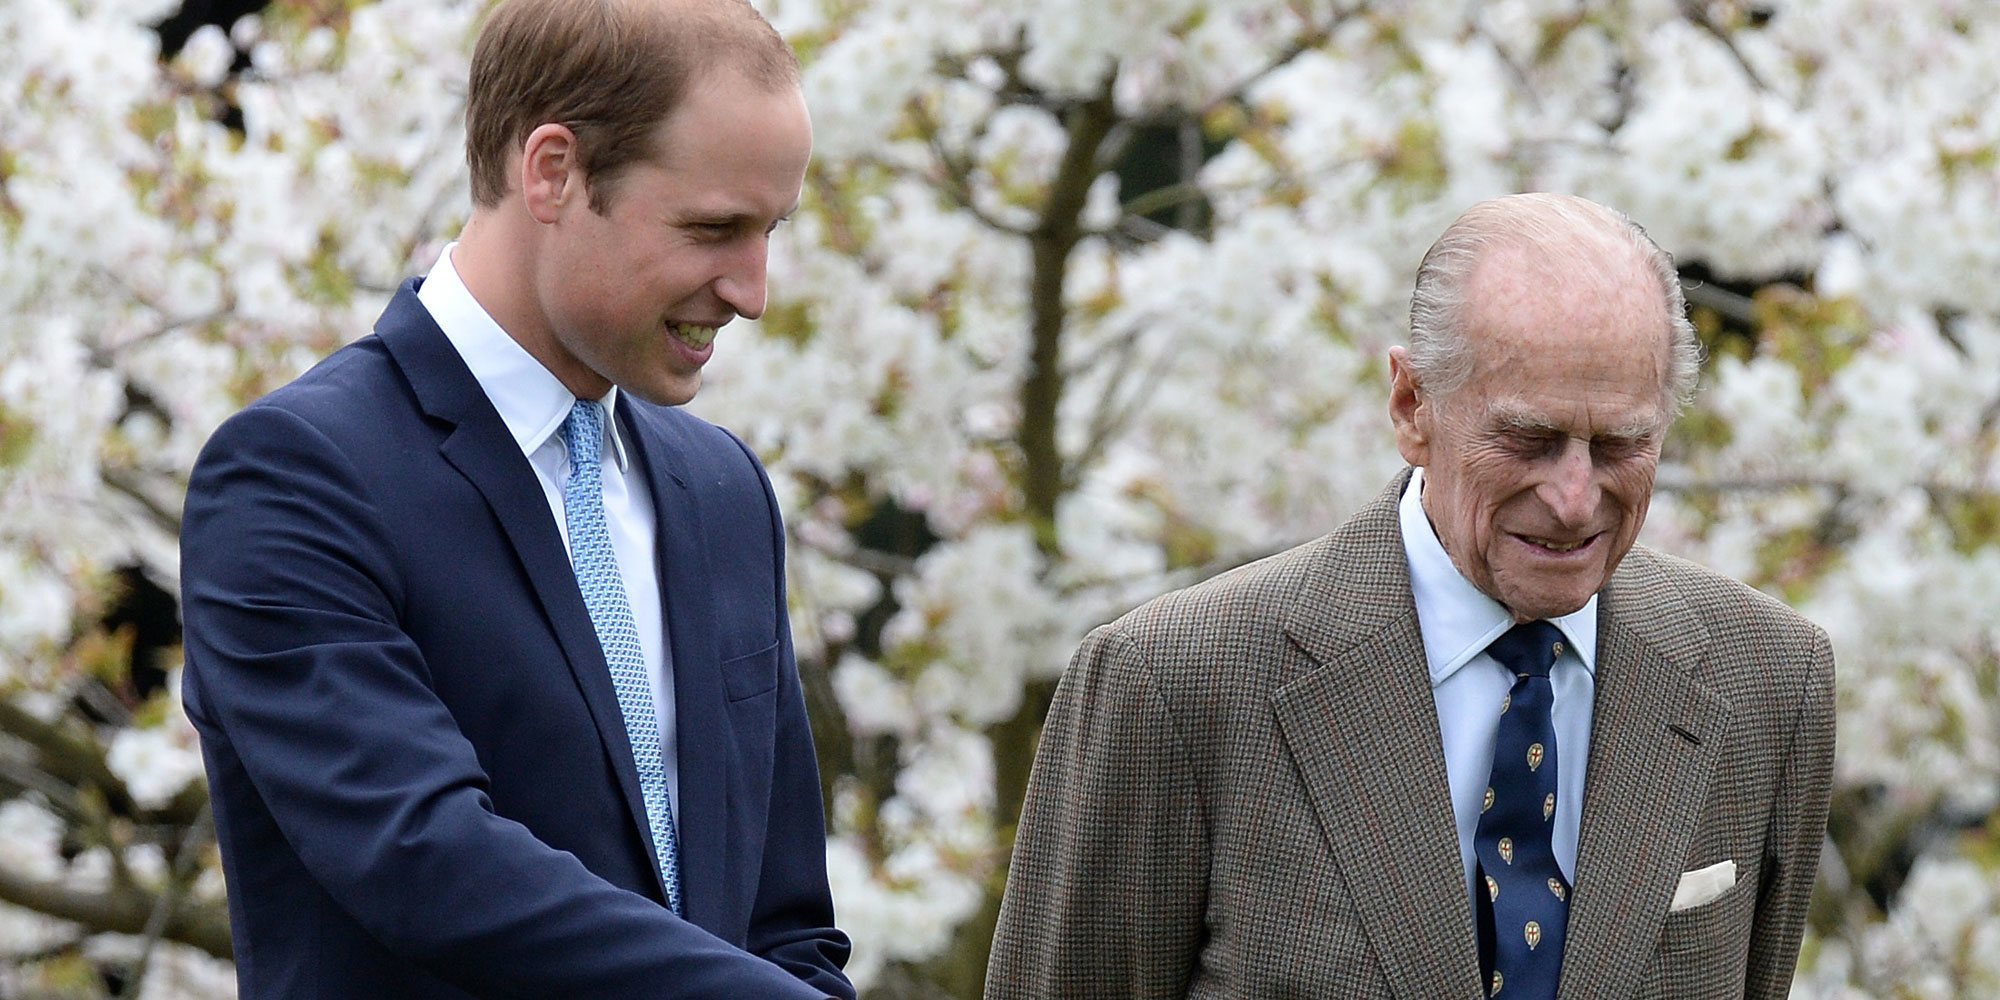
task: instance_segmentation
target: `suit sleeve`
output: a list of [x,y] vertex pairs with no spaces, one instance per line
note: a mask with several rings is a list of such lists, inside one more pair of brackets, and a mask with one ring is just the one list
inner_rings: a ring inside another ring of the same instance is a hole
[[825,827],[817,759],[797,669],[787,607],[784,534],[778,505],[760,464],[740,441],[735,442],[756,470],[769,508],[775,562],[772,572],[780,651],[772,796],[759,886],[746,942],[749,950],[828,995],[853,1000],[856,992],[842,971],[851,949],[847,937],[835,927],[826,869]]
[[345,912],[387,947],[475,994],[492,997],[658,997],[669,983],[675,997],[826,997],[777,967],[740,951],[645,898],[612,885],[491,808],[486,777],[472,747],[433,690],[422,654],[397,623],[404,598],[383,524],[353,463],[314,425],[268,403],[248,409],[218,430],[192,474],[183,530],[183,592],[191,714],[204,738],[229,745],[261,803],[308,873]]
[[1013,854],[986,983],[986,1000],[1183,997],[1197,956],[1207,895],[1209,848],[1194,769],[1154,675],[1127,638],[1107,626],[1088,636],[1059,684],[1038,748]]
[[1750,947],[1745,997],[1782,1000],[1791,992],[1808,907],[1824,839],[1831,792],[1835,739],[1833,692],[1834,663],[1826,634],[1815,629],[1812,657],[1778,795],[1770,852],[1764,860],[1771,873],[1762,884]]

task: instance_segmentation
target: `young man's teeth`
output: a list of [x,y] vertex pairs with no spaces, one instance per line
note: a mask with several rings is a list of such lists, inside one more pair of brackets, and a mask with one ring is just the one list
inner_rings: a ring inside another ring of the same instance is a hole
[[677,338],[692,347],[699,349],[707,347],[715,338],[717,331],[715,327],[702,326],[691,324],[671,324],[670,329]]

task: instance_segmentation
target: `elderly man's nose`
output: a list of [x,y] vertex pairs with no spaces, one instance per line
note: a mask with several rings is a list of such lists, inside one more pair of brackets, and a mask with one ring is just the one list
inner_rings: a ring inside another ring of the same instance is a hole
[[1601,491],[1595,480],[1593,464],[1588,441],[1569,439],[1548,477],[1537,492],[1564,528],[1579,529],[1586,527],[1595,515]]

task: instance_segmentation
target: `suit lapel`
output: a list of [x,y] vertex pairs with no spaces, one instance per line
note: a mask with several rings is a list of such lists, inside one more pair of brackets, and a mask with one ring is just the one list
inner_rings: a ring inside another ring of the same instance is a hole
[[470,481],[487,502],[521,564],[537,600],[557,640],[602,741],[634,825],[650,846],[642,797],[623,720],[599,642],[583,601],[566,551],[535,472],[469,370],[416,297],[415,281],[404,283],[378,323],[376,333],[404,373],[426,415],[453,425],[439,447],[442,457]]
[[720,932],[724,916],[728,770],[733,737],[719,665],[716,619],[701,516],[689,489],[685,459],[670,432],[628,405],[619,407],[629,443],[651,489],[657,529],[658,568],[675,695],[677,765],[679,777],[679,861],[684,906],[688,920]]
[[1615,575],[1601,602],[1595,705],[1579,840],[1574,907],[1570,917],[1560,995],[1565,1000],[1629,993],[1649,963],[1707,793],[1709,778],[1727,735],[1730,712],[1727,702],[1693,677],[1708,643],[1704,627],[1675,588],[1661,578],[1650,553],[1634,552]]
[[1436,710],[1409,583],[1395,505],[1407,475],[1321,544],[1320,566],[1288,612],[1286,633],[1319,667],[1278,690],[1273,700],[1283,738],[1303,778],[1312,807],[1353,896],[1353,902],[1395,995],[1411,999],[1480,996],[1476,939],[1452,810]]

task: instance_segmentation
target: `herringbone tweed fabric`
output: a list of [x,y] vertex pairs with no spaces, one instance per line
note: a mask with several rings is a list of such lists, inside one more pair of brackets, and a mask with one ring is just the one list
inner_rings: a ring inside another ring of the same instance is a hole
[[[1444,1000],[1481,998],[1473,924],[1395,505],[1407,474],[1331,535],[1147,604],[1087,637],[1061,683],[1038,750],[988,974],[987,998],[1299,998]],[[1565,1000],[1703,1000],[1787,995],[1824,827],[1833,757],[1832,657],[1823,632],[1773,599],[1687,562],[1637,547],[1602,594],[1593,730],[1561,997]],[[1738,885],[1707,905],[1668,914],[1679,875],[1726,859],[1737,862]]]

